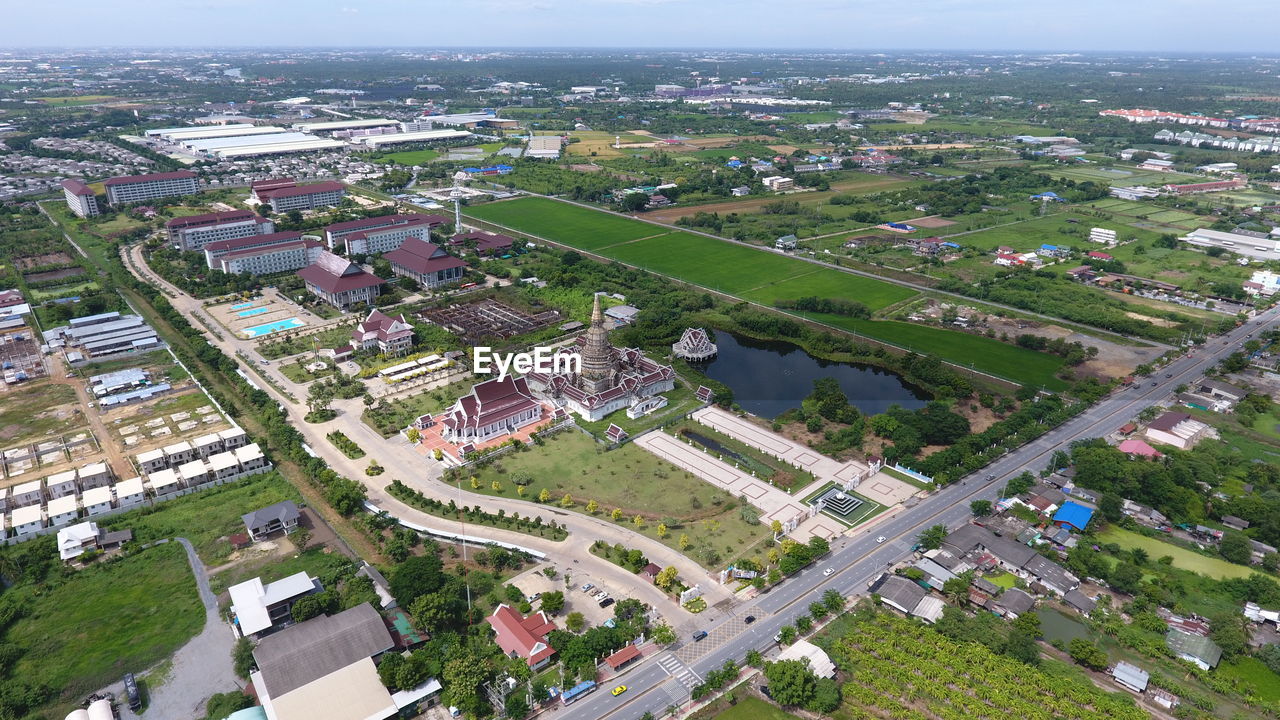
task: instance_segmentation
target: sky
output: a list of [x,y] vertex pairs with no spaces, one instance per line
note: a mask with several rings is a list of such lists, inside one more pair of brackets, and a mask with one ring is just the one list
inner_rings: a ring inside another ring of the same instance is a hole
[[1218,5],[1197,0],[763,0],[160,0],[60,0],[54,13],[46,3],[23,0],[0,0],[0,48],[49,46],[68,47],[334,47],[567,47],[888,49],[1215,52],[1258,52],[1277,55],[1275,27],[1280,19],[1278,0],[1232,0]]

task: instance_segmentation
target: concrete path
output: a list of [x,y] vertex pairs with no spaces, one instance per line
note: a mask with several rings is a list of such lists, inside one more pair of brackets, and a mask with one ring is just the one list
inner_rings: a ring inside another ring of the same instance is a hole
[[165,677],[147,677],[146,690],[149,700],[146,711],[140,717],[129,710],[124,699],[123,682],[117,682],[100,692],[112,692],[120,702],[118,708],[120,717],[124,720],[141,717],[151,720],[172,720],[204,717],[207,699],[217,693],[233,691],[242,687],[241,681],[234,675],[231,656],[236,638],[230,626],[222,621],[215,596],[211,590],[207,572],[190,542],[185,538],[175,538],[185,549],[205,612],[205,623],[202,632],[173,654],[171,667]]

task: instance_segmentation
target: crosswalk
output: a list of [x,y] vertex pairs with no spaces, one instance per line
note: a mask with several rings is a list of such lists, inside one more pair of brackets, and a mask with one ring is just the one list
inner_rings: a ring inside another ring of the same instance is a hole
[[706,638],[700,641],[690,641],[673,651],[679,660],[685,663],[691,663],[747,629],[748,625],[742,617],[733,617],[711,630]]
[[679,687],[664,683],[664,691],[675,701],[680,701],[696,687],[702,683],[702,679],[678,658],[673,654],[667,653],[658,659],[657,664],[668,676],[672,677],[679,683]]

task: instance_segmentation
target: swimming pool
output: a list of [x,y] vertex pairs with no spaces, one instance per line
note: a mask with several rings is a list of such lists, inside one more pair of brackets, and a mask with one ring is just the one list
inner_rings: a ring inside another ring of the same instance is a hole
[[258,301],[250,301],[237,304],[230,307],[231,310],[240,310],[246,308],[251,307]]
[[286,319],[247,328],[242,331],[247,338],[254,338],[280,331],[301,327],[306,324],[295,317],[291,317]]
[[239,311],[236,313],[238,317],[245,318],[267,313],[270,308],[262,307]]

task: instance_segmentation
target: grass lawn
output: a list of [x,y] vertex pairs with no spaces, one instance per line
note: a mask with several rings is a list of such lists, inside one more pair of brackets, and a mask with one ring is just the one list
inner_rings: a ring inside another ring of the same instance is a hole
[[[579,431],[570,429],[548,439],[545,446],[506,455],[475,473],[476,485],[472,491],[500,497],[517,497],[515,477],[521,473],[530,479],[523,497],[534,501],[545,488],[550,493],[553,507],[560,507],[555,500],[568,493],[573,499],[579,512],[585,512],[585,504],[594,499],[599,505],[598,515],[606,519],[615,507],[622,511],[621,523],[675,548],[680,534],[688,534],[692,544],[686,554],[707,566],[715,566],[725,559],[735,557],[768,534],[764,525],[750,525],[741,518],[738,500],[689,473],[680,470],[630,442],[611,451]],[[668,537],[658,539],[655,527],[667,518]],[[646,518],[646,526],[638,529],[631,520],[638,513]],[[718,556],[714,561],[705,554],[710,549]],[[491,489],[494,480],[499,481],[500,491]],[[463,488],[471,485],[464,479]]]
[[1251,690],[1268,703],[1280,703],[1280,676],[1268,668],[1262,661],[1252,657],[1244,657],[1236,661],[1221,664],[1216,670],[1217,675],[1240,680],[1242,684],[1249,686]]
[[1112,525],[1099,534],[1099,538],[1108,543],[1115,543],[1126,549],[1140,547],[1146,550],[1153,559],[1168,555],[1173,558],[1173,566],[1217,579],[1244,578],[1256,572],[1245,566],[1234,564],[1221,559],[1201,555],[1189,550],[1126,530]]
[[1008,572],[995,575],[984,575],[986,579],[1001,588],[1008,589],[1015,587],[1016,583],[1016,577]]
[[21,585],[6,592],[10,600],[24,604],[30,613],[12,624],[5,639],[25,650],[14,668],[15,675],[33,683],[47,684],[61,693],[60,701],[71,703],[130,672],[139,672],[166,657],[201,630],[205,617],[183,548],[175,542],[142,551],[117,562],[103,562],[76,573],[49,589]]
[[793,715],[761,699],[754,697],[745,697],[735,705],[715,716],[714,720],[799,720],[798,716]]
[[259,577],[263,583],[269,583],[303,571],[307,572],[313,577],[322,578],[352,565],[352,561],[345,556],[314,544],[302,553],[295,553],[282,558],[270,555],[259,558],[254,562],[242,562],[212,575],[210,581],[212,591],[217,595],[233,585]]
[[430,149],[423,149],[421,150],[413,150],[390,153],[379,158],[373,162],[384,164],[395,163],[408,166],[422,165],[431,162],[440,156],[440,152]]
[[351,326],[338,326],[307,335],[287,337],[282,339],[269,336],[257,346],[257,350],[264,358],[272,360],[317,349],[333,348],[349,343],[351,338]]
[[422,391],[412,395],[387,402],[383,409],[381,401],[374,406],[378,410],[366,409],[361,416],[362,421],[386,437],[390,437],[423,414],[439,412],[449,406],[459,397],[467,393],[474,384],[474,380],[466,379],[440,388]]
[[467,208],[466,215],[588,250],[593,250],[626,241],[663,233],[661,228],[624,217],[539,197],[530,197]]
[[325,369],[319,372],[314,373],[306,369],[304,366],[316,361],[304,358],[286,365],[282,365],[279,369],[284,376],[296,383],[305,383],[312,380],[333,375],[336,371],[332,365],[327,365]]
[[49,439],[85,425],[83,410],[79,408],[76,393],[72,387],[46,381],[33,383],[0,395],[0,443],[6,448],[33,441]]
[[189,538],[205,565],[211,567],[220,564],[231,554],[232,548],[225,538],[230,534],[244,531],[241,515],[286,499],[302,502],[297,490],[274,471],[160,503],[154,506],[113,516],[98,523],[106,530],[132,528],[136,542],[143,543],[179,536]]

